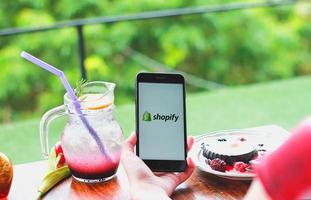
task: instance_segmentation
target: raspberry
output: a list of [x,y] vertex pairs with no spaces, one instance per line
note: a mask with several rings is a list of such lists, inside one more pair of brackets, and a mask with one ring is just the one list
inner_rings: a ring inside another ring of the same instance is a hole
[[214,159],[209,162],[210,167],[214,170],[222,172],[225,172],[226,170],[226,162],[218,158]]
[[235,162],[233,166],[235,170],[239,171],[240,172],[245,172],[246,171],[246,167],[247,169],[250,165],[243,162]]

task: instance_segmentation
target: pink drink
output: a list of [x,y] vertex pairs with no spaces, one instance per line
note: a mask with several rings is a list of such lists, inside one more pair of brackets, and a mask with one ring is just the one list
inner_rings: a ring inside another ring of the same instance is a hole
[[84,179],[84,182],[87,182],[87,180],[98,180],[98,182],[101,180],[106,180],[111,178],[116,172],[119,164],[120,158],[120,152],[118,152],[111,156],[113,159],[107,159],[105,156],[99,155],[92,157],[92,159],[88,158],[71,158],[70,160],[66,160],[74,177],[77,179]]
[[69,116],[61,138],[61,143],[65,158],[72,173],[74,178],[79,181],[87,183],[93,183],[102,182],[111,179],[116,172],[120,161],[121,145],[123,138],[122,130],[118,123],[114,117],[114,97],[113,92],[115,87],[114,83],[96,81],[88,83],[83,86],[83,93],[78,97],[81,107],[81,112],[77,112],[74,102],[69,97],[66,93],[64,97],[64,105],[55,108],[44,114],[40,123],[40,130],[41,142],[44,154],[46,155],[48,151],[48,137],[47,132],[50,121],[56,118],[64,115]]
[[111,179],[116,172],[120,161],[121,148],[122,134],[122,130],[116,122],[117,121],[109,120],[109,127],[103,119],[96,119],[89,120],[94,128],[97,132],[102,143],[106,147],[107,154],[103,154],[98,147],[96,143],[87,132],[88,131],[80,127],[81,123],[75,123],[79,120],[72,117],[68,122],[64,130],[61,141],[62,146],[67,163],[75,179],[82,182],[91,183],[102,182]]

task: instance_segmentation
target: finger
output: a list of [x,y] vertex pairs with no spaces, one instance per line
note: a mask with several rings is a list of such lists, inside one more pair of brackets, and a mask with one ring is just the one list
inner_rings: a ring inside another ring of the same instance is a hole
[[128,138],[127,141],[131,147],[134,147],[136,144],[137,140],[137,136],[135,132],[134,130]]
[[188,157],[187,160],[188,167],[195,168],[196,166],[191,157]]
[[187,151],[188,153],[191,149],[194,143],[194,138],[192,136],[188,136],[187,141]]
[[135,132],[133,131],[131,134],[123,144],[123,148],[132,152],[134,152],[134,148],[136,144],[137,140],[137,137]]
[[162,176],[168,173],[166,172],[153,172],[154,175],[158,176]]

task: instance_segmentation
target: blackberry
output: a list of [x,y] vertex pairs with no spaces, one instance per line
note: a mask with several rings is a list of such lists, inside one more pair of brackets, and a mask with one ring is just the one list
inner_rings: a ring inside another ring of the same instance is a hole
[[209,162],[210,167],[214,170],[222,172],[225,172],[226,170],[226,162],[218,158],[214,159]]

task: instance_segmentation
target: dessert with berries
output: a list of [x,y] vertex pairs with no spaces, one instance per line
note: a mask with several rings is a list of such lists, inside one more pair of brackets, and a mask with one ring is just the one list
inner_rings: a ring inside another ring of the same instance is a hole
[[237,162],[242,162],[248,164],[250,160],[254,159],[258,154],[256,147],[249,143],[248,142],[247,138],[241,137],[239,138],[231,136],[225,136],[227,137],[215,138],[210,138],[206,143],[205,141],[202,145],[202,150],[203,156],[207,159],[213,160],[218,158],[219,159],[223,161],[228,165],[232,165]]

